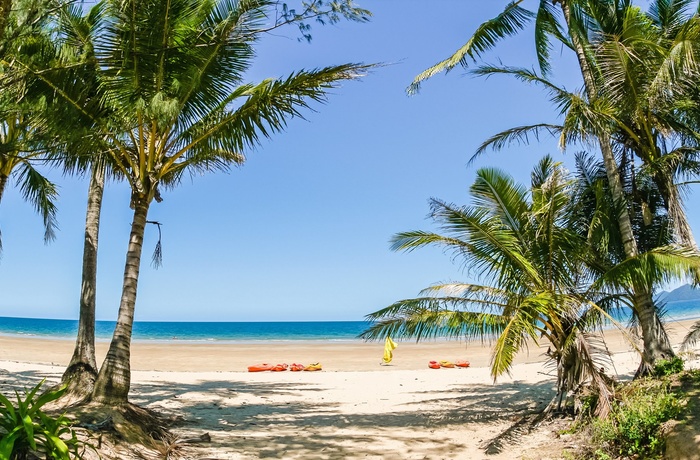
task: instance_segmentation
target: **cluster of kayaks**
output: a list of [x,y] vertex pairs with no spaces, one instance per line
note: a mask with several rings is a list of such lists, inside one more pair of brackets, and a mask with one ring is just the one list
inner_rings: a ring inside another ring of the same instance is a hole
[[273,365],[271,364],[264,363],[260,364],[254,365],[248,367],[248,372],[257,372],[270,371],[277,372],[289,370],[293,372],[300,371],[321,371],[322,367],[320,363],[313,363],[306,366],[302,364],[292,363],[294,364],[289,365],[285,363]]
[[447,361],[429,361],[428,367],[432,369],[449,368],[466,368],[470,366],[470,362],[463,360],[458,360],[453,362]]

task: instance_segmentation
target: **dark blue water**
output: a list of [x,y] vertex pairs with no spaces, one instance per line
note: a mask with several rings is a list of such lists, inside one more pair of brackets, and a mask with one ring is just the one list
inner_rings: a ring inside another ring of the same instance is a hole
[[[134,322],[133,339],[140,341],[163,341],[178,340],[201,341],[293,341],[298,340],[341,341],[356,340],[357,335],[367,328],[368,323],[361,321],[344,321],[340,322]],[[0,317],[0,334],[60,338],[74,338],[77,332],[78,322],[74,320],[39,319]],[[96,321],[96,336],[98,340],[110,340],[116,323],[113,321]]]
[[[218,342],[283,341],[355,341],[360,333],[368,327],[369,323],[362,321],[340,321],[336,322],[134,322],[133,339],[139,341],[169,341],[173,340]],[[0,317],[0,335],[11,335],[73,339],[77,332],[77,320],[39,319]],[[678,301],[665,304],[667,321],[686,319],[700,318],[700,301]],[[116,322],[109,321],[96,321],[96,336],[98,340],[110,340]]]

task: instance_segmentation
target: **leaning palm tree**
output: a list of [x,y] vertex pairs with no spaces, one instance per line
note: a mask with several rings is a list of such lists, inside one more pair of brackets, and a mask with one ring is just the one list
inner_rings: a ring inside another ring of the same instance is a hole
[[95,384],[93,401],[117,405],[127,402],[130,383],[130,346],[145,224],[152,201],[162,201],[162,191],[176,186],[185,173],[225,170],[244,161],[244,152],[257,144],[259,140],[284,128],[287,118],[301,116],[300,110],[308,107],[311,101],[324,102],[326,91],[342,80],[357,78],[367,66],[352,64],[296,72],[285,78],[266,80],[256,84],[244,83],[244,77],[254,58],[254,44],[263,32],[262,25],[267,10],[273,3],[267,0],[217,1],[164,0],[155,2],[107,1],[99,5],[104,11],[104,22],[91,29],[98,66],[99,95],[95,99],[103,106],[94,112],[82,109],[77,99],[71,96],[76,89],[60,77],[67,69],[58,65],[44,71],[19,62],[64,99],[63,103],[81,112],[93,125],[93,134],[105,147],[104,153],[131,188],[131,206],[134,211],[124,273],[122,296],[113,338]]
[[590,334],[592,325],[599,324],[606,314],[581,287],[590,284],[584,262],[587,250],[584,238],[576,231],[572,217],[572,183],[561,165],[545,157],[534,170],[531,189],[520,186],[504,173],[494,169],[479,169],[475,183],[470,188],[473,205],[461,207],[433,199],[431,203],[431,215],[445,233],[436,233],[419,231],[400,233],[393,238],[392,249],[409,251],[429,245],[440,246],[454,253],[484,284],[451,283],[436,285],[424,290],[418,298],[404,300],[366,316],[375,323],[361,335],[366,339],[394,336],[422,339],[441,335],[495,340],[491,360],[491,374],[494,379],[510,370],[515,356],[529,340],[539,343],[543,339],[551,346],[548,354],[557,370],[557,396],[553,401],[560,407],[564,395],[591,379],[605,400],[609,390],[600,369],[608,357],[599,337]]

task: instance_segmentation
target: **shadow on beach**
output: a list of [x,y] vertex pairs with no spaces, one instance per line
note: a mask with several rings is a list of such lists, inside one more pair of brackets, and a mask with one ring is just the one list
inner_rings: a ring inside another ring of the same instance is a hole
[[[487,456],[484,447],[520,420],[541,411],[554,395],[553,381],[547,380],[536,383],[512,382],[491,385],[477,384],[451,384],[444,388],[426,391],[408,389],[401,403],[386,402],[381,409],[370,401],[340,401],[329,396],[324,385],[313,382],[259,382],[236,378],[229,380],[208,380],[191,383],[161,381],[133,383],[131,401],[154,410],[169,419],[178,420],[172,430],[180,437],[187,438],[210,433],[211,443],[183,447],[181,452],[187,458],[209,459],[270,458],[499,458],[500,448],[493,451],[497,455]],[[13,389],[30,388],[46,377],[50,383],[59,380],[60,375],[38,371],[8,372],[0,369],[0,391],[6,394]],[[506,459],[513,453],[504,452]]]
[[[549,376],[535,383],[516,380],[493,384],[460,383],[458,378],[443,386],[404,383],[395,388],[401,398],[387,397],[386,390],[371,400],[353,399],[353,384],[337,383],[331,387],[320,381],[252,381],[247,377],[228,376],[213,380],[202,380],[191,383],[167,381],[160,376],[151,381],[144,377],[132,385],[131,402],[156,411],[167,419],[174,420],[173,432],[183,439],[210,433],[211,443],[183,446],[180,451],[186,458],[207,459],[273,458],[485,458],[494,459],[517,458],[529,447],[522,443],[527,430],[523,423],[542,411],[554,395],[554,380]],[[59,380],[60,374],[46,371],[30,370],[12,373],[0,368],[0,392],[9,395],[15,389],[31,388],[44,378],[51,385]],[[431,374],[418,374],[423,379],[430,378]],[[368,384],[378,383],[368,378]],[[414,380],[413,374],[404,374]]]

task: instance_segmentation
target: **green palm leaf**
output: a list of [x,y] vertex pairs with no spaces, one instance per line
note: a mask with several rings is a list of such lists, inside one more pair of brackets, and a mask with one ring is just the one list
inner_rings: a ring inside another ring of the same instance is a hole
[[500,14],[480,25],[469,40],[449,57],[427,69],[414,78],[407,90],[408,94],[414,94],[418,92],[423,81],[439,73],[449,71],[458,65],[468,66],[468,58],[474,59],[495,46],[498,41],[506,37],[514,35],[524,27],[534,16],[531,12],[519,6],[522,0],[517,0],[509,3]]

